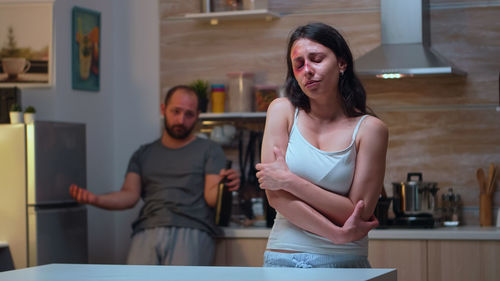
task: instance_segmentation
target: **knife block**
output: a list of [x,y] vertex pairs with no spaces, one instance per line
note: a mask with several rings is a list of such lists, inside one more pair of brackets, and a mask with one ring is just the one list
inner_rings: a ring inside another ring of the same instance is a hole
[[480,217],[480,226],[492,226],[492,194],[486,193],[481,193],[480,196],[480,203],[479,207]]

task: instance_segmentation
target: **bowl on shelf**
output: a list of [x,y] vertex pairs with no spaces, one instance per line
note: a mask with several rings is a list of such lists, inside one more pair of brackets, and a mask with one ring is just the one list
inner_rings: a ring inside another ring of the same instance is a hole
[[210,139],[222,145],[226,145],[230,144],[234,137],[236,133],[236,129],[233,125],[225,124],[226,125],[217,126],[213,127],[211,132],[210,135]]

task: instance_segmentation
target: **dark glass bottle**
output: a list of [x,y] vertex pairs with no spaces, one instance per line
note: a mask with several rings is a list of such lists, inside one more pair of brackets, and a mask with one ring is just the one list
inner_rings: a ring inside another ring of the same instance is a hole
[[271,227],[273,226],[276,215],[276,211],[269,203],[266,195],[264,191],[263,196],[263,203],[264,213],[266,221],[266,226],[270,228]]
[[[232,191],[229,191],[226,185],[227,179],[225,176],[218,184],[218,188],[216,208],[216,214],[215,221],[216,225],[221,226],[228,226],[230,221],[231,216],[232,202]],[[226,160],[226,170],[231,168],[232,164],[232,160]]]

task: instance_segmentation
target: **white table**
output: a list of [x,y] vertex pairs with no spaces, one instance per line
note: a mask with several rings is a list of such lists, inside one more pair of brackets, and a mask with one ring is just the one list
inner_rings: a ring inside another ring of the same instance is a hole
[[318,281],[335,280],[352,281],[364,280],[397,281],[396,269],[333,269],[317,268],[311,269],[289,268],[236,267],[185,266],[152,266],[118,265],[72,264],[50,264],[41,266],[9,271],[0,273],[0,281],[86,281],[97,281],[101,280],[112,281],[146,280],[151,281],[161,280],[166,281],[170,280],[181,281],[223,281],[227,280],[244,281],[278,281],[282,280],[291,281],[303,281],[313,280]]

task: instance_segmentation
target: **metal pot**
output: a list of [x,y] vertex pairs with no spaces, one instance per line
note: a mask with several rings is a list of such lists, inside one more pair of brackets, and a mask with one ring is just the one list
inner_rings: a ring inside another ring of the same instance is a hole
[[[433,215],[436,207],[438,186],[436,182],[424,182],[422,179],[422,173],[408,173],[406,182],[393,182],[393,195],[394,199],[393,204],[393,210],[396,216],[409,216],[424,214],[429,214]],[[417,181],[411,179],[414,177],[418,177]]]

